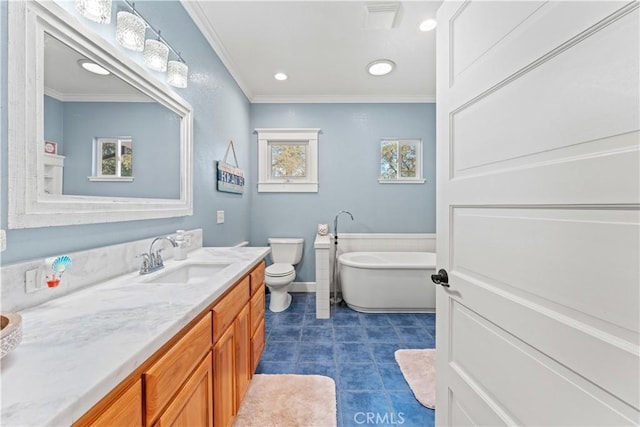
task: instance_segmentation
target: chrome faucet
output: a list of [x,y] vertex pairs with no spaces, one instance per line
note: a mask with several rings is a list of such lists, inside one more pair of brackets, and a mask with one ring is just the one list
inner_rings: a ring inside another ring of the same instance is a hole
[[156,242],[160,240],[166,240],[170,242],[174,248],[175,247],[179,246],[173,237],[167,236],[161,236],[155,238],[152,242],[149,249],[149,253],[144,253],[140,255],[143,259],[140,269],[140,274],[147,274],[158,270],[164,268],[163,257],[162,259],[161,253],[164,249],[161,248],[154,252],[153,249]]
[[334,219],[334,236],[337,241],[338,233],[338,217],[342,214],[344,213],[350,215],[352,222],[354,219],[353,215],[350,212],[343,210],[337,213]]

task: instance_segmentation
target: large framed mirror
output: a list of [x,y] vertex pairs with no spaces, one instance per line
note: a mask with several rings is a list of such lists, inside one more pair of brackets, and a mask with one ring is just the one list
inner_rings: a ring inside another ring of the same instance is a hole
[[[9,134],[8,149],[8,225],[11,229],[174,217],[192,215],[192,108],[188,102],[102,38],[96,35],[76,18],[50,0],[24,2],[9,2],[8,127]],[[87,62],[97,64],[110,74],[94,75],[80,67]]]

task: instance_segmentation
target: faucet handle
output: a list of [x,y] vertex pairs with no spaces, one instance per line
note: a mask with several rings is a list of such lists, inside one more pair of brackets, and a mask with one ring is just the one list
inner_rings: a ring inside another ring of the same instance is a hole
[[163,250],[164,252],[164,248],[161,248],[157,250],[155,254],[156,265],[159,266],[163,266],[163,259],[161,253]]
[[136,256],[136,258],[138,258],[142,257],[143,259],[140,269],[140,272],[143,274],[148,272],[149,270],[150,257],[148,253],[143,253]]

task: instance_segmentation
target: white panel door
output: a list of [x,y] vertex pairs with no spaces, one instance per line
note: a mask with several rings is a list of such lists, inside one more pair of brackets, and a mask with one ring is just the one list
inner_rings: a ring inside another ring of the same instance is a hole
[[437,287],[437,425],[599,425],[640,425],[640,195],[639,2],[533,2],[446,1],[438,12],[437,55],[437,154],[438,176],[437,226],[438,267],[447,269],[450,287]]

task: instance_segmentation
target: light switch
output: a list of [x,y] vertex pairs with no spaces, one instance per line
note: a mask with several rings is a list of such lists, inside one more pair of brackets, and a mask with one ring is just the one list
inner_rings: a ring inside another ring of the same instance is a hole
[[217,224],[223,224],[224,222],[224,210],[218,210],[216,216]]
[[6,232],[4,229],[0,229],[0,252],[6,250]]

